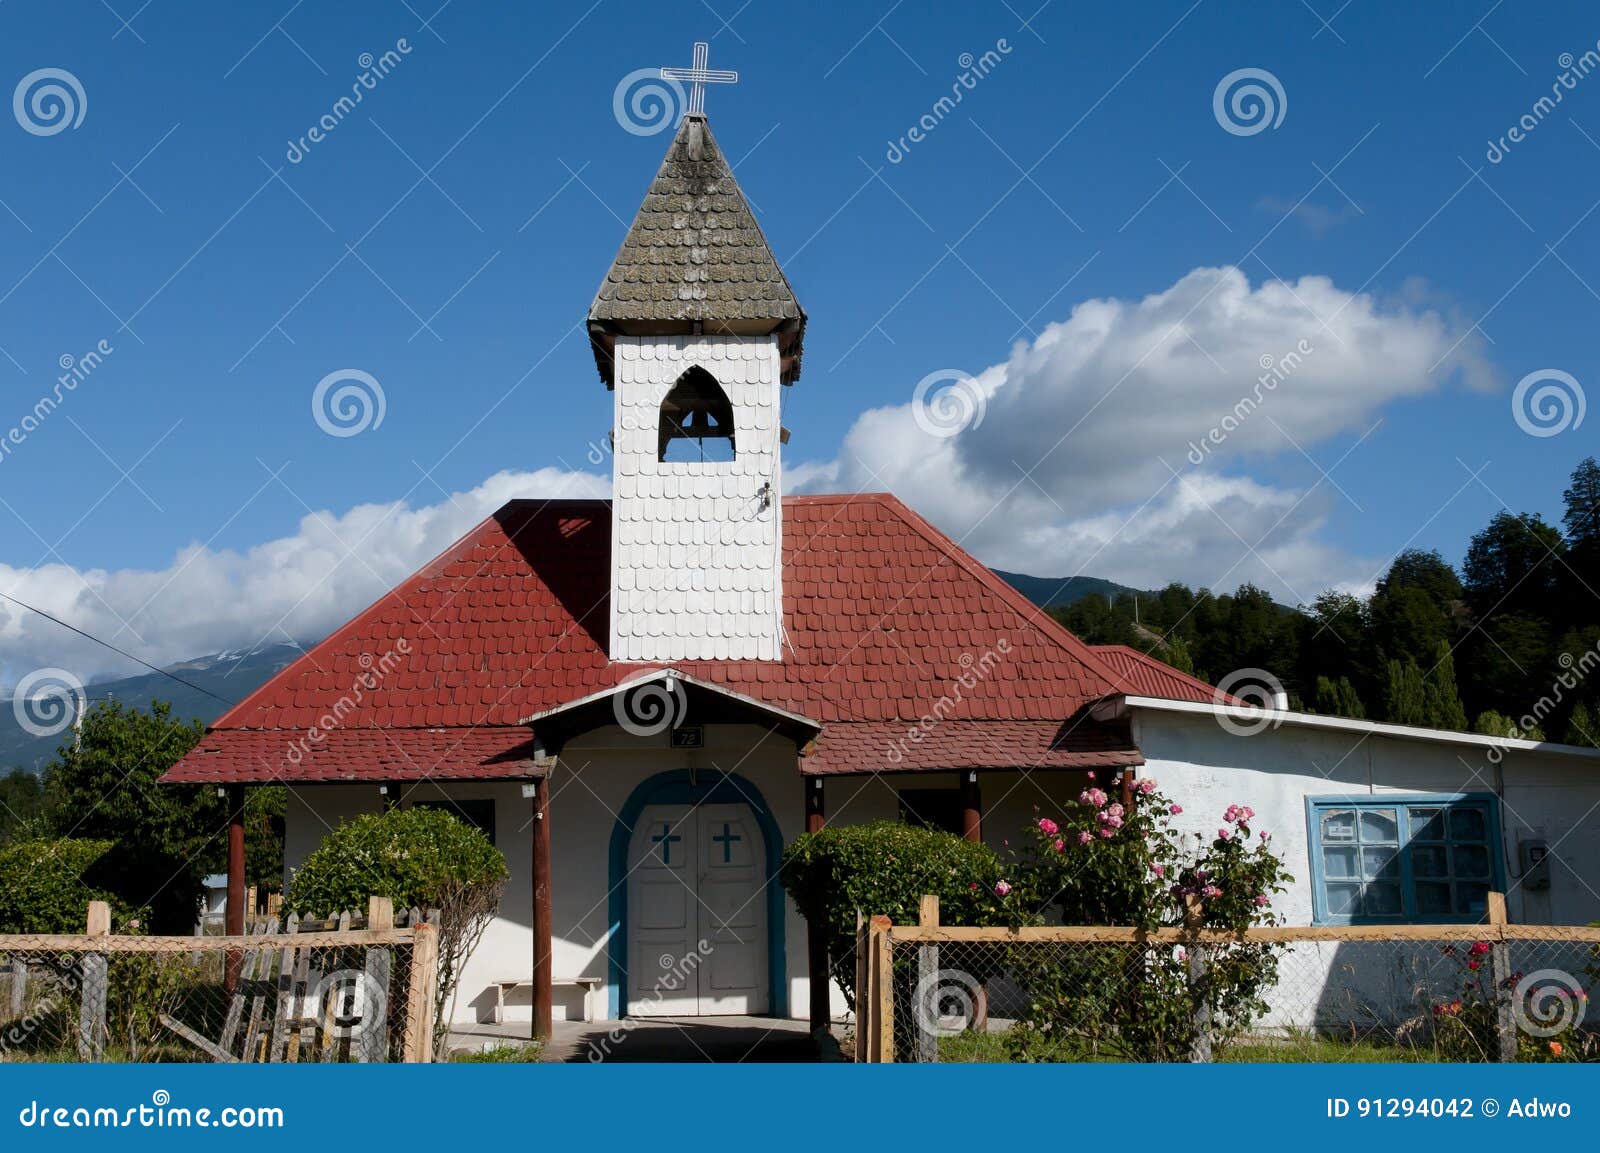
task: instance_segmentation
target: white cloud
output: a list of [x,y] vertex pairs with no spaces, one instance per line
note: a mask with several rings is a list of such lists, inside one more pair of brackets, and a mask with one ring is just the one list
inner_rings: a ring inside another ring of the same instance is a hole
[[1085,573],[1147,586],[1174,581],[1230,587],[1248,578],[1289,599],[1309,598],[1328,586],[1359,587],[1383,559],[1349,557],[1320,540],[1331,490],[1289,491],[1249,479],[1248,467],[1343,434],[1364,431],[1391,402],[1436,391],[1453,378],[1479,389],[1495,383],[1477,341],[1438,311],[1343,291],[1323,276],[1252,286],[1239,268],[1198,268],[1164,291],[1136,300],[1088,300],[965,386],[967,409],[980,411],[953,436],[938,438],[921,428],[950,414],[935,412],[919,424],[913,403],[876,409],[857,418],[834,461],[801,465],[789,473],[801,486],[893,490],[992,565],[1046,575]]
[[[947,438],[923,430],[910,403],[866,411],[857,418],[833,459],[796,463],[786,470],[787,490],[892,490],[993,566],[1053,577],[1083,572],[1149,588],[1172,580],[1229,587],[1251,579],[1285,600],[1305,599],[1330,586],[1361,588],[1384,559],[1352,557],[1322,539],[1331,491],[1292,491],[1250,478],[1251,465],[1370,425],[1388,403],[1436,391],[1454,376],[1477,388],[1493,382],[1478,345],[1416,290],[1394,304],[1343,291],[1321,276],[1252,286],[1237,268],[1196,269],[1167,289],[1142,300],[1090,300],[966,384],[969,404],[981,399],[982,419]],[[507,500],[516,497],[606,496],[610,482],[597,474],[552,469],[497,473],[476,487],[427,506],[373,504],[305,516],[293,534],[238,552],[191,544],[161,570],[0,567],[0,589],[159,664],[269,641],[320,638],[400,581]],[[138,669],[39,616],[0,601],[0,686],[42,666],[61,666],[84,678]],[[1299,362],[1269,387],[1258,384],[1264,354],[1280,362],[1293,351]],[[1193,463],[1189,456],[1213,428],[1225,433]]]
[[[214,652],[282,641],[319,639],[394,586],[507,501],[514,498],[601,497],[609,495],[609,480],[593,474],[549,468],[531,472],[499,472],[469,491],[452,494],[433,505],[365,504],[341,513],[322,511],[303,517],[295,533],[239,552],[188,545],[162,570],[77,570],[58,563],[25,570],[0,565],[0,585],[12,595],[158,665]],[[11,684],[36,667],[63,667],[81,678],[142,671],[137,666],[31,612],[0,601],[0,652],[5,653],[0,682]]]

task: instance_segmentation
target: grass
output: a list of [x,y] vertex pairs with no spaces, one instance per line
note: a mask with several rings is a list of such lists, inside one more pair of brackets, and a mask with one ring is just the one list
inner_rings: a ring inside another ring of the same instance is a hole
[[[1258,1038],[1238,1041],[1223,1048],[1216,1058],[1218,1063],[1337,1063],[1352,1062],[1401,1063],[1438,1062],[1441,1058],[1431,1049],[1420,1049],[1362,1040],[1342,1040],[1299,1033],[1272,1039]],[[1010,1060],[1005,1033],[980,1033],[968,1031],[939,1039],[939,1060],[944,1063],[1006,1063]],[[1123,1057],[1092,1050],[1083,1044],[1070,1042],[1059,1045],[1040,1059],[1074,1063],[1119,1063]]]
[[451,1054],[451,1063],[535,1063],[541,1060],[542,1046],[535,1042],[495,1044],[481,1050],[457,1050]]

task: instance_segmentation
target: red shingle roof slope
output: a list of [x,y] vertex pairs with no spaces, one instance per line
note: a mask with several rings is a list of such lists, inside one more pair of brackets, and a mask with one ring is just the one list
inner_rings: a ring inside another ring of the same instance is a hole
[[1091,647],[1102,664],[1110,669],[1117,679],[1117,692],[1132,696],[1144,696],[1175,700],[1208,703],[1233,699],[1209,684],[1130,646],[1122,645],[1096,645]]
[[[793,496],[783,501],[785,656],[784,661],[684,661],[673,667],[823,723],[816,750],[805,762],[806,773],[979,767],[1080,767],[1142,763],[1126,732],[1106,729],[1078,716],[1086,705],[1121,691],[1120,677],[1089,648],[893,496]],[[528,740],[527,716],[621,682],[643,666],[611,663],[607,657],[610,508],[606,500],[516,501],[508,504],[220,718],[199,745],[165,776],[168,781],[358,780],[526,775],[517,749]],[[326,739],[305,739],[317,727]]]

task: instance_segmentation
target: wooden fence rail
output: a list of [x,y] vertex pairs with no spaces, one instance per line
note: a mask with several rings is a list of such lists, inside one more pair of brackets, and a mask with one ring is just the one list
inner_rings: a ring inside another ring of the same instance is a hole
[[[1207,947],[1243,943],[1274,944],[1384,942],[1436,943],[1487,942],[1490,968],[1496,988],[1512,974],[1509,945],[1518,942],[1568,943],[1600,947],[1600,927],[1507,924],[1504,894],[1490,892],[1484,922],[1420,925],[1266,926],[1236,932],[1202,929],[1194,910],[1185,926],[1148,930],[1134,927],[1094,926],[965,927],[940,925],[938,897],[923,896],[917,925],[896,925],[885,915],[857,920],[855,1060],[864,1063],[895,1061],[895,1014],[894,945],[916,944],[916,972],[919,986],[939,971],[939,945],[961,943],[1095,945],[1165,945],[1185,948],[1190,982],[1199,985],[1207,979]],[[1497,1004],[1496,1036],[1499,1061],[1516,1060],[1517,1040],[1510,1002]],[[1199,998],[1202,1007],[1196,1014],[1191,1061],[1210,1061],[1210,1022],[1205,1019],[1204,998]],[[937,1060],[936,1036],[915,1038],[916,1060]]]
[[[129,955],[188,956],[198,964],[205,956],[222,957],[215,995],[228,998],[219,1035],[209,1035],[164,1011],[158,1019],[165,1030],[213,1061],[387,1061],[394,1055],[409,1063],[433,1060],[438,957],[438,914],[412,909],[397,915],[388,899],[374,897],[363,915],[347,911],[324,918],[260,918],[244,936],[147,936],[111,934],[110,908],[103,902],[90,903],[84,934],[0,935],[0,969],[10,988],[0,1010],[0,1024],[27,1017],[30,979],[70,971],[77,1001],[75,1045],[79,1060],[99,1061],[106,1055],[109,958]],[[349,949],[361,953],[356,968],[322,972],[326,951]],[[398,1046],[390,1044],[392,1008],[405,1032]],[[394,949],[410,949],[407,967],[397,973]]]

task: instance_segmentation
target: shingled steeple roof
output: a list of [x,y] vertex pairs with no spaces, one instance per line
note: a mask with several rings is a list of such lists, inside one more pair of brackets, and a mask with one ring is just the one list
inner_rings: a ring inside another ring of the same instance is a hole
[[806,316],[762,232],[704,118],[688,114],[683,120],[589,311],[588,324],[597,364],[608,387],[612,384],[612,349],[615,335],[665,335],[721,332],[742,335],[778,334],[785,384],[798,378]]

